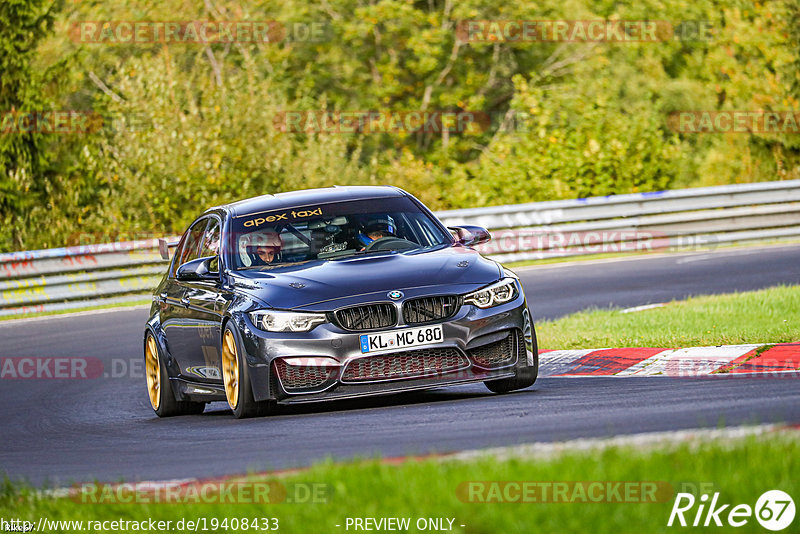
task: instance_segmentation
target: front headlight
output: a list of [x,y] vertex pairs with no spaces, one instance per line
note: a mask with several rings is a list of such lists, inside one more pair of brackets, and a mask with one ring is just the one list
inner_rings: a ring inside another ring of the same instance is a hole
[[483,309],[506,303],[515,299],[518,295],[518,289],[515,279],[511,278],[505,278],[485,288],[475,291],[464,296],[464,304],[472,304]]
[[326,322],[326,315],[317,313],[309,313],[278,311],[269,310],[259,310],[250,312],[250,316],[255,326],[263,330],[274,332],[304,332],[309,331],[318,325]]

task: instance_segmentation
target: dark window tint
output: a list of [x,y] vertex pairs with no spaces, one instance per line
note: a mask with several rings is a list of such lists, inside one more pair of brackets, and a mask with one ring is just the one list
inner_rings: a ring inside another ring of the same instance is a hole
[[220,245],[220,222],[215,218],[210,218],[199,247],[199,252],[197,257],[214,257],[209,267],[211,271],[218,271],[218,257]]
[[[229,235],[230,265],[237,269],[260,268],[322,260],[333,260],[360,253],[419,252],[451,243],[450,236],[410,199],[402,197],[392,197],[339,202],[239,215],[232,222],[232,230]],[[270,243],[275,252],[274,259],[268,262],[258,256],[259,243]],[[371,244],[382,239],[379,248]]]
[[180,247],[176,252],[172,275],[176,272],[179,266],[198,257],[199,249],[202,243],[204,234],[209,221],[209,218],[204,218],[194,223],[185,234]]

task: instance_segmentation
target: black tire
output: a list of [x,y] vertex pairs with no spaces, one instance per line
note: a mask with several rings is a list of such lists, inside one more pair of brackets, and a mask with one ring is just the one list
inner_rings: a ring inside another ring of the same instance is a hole
[[[495,393],[501,394],[516,390],[523,389],[532,386],[538,378],[538,345],[535,330],[532,323],[530,323],[531,337],[531,343],[533,358],[533,365],[528,365],[527,353],[522,354],[518,354],[518,359],[515,370],[515,376],[497,380],[483,382],[489,390]],[[527,345],[523,342],[523,346]]]
[[[151,406],[158,417],[168,417],[180,415],[194,415],[203,413],[206,403],[202,402],[182,401],[177,401],[171,386],[164,359],[159,346],[152,333],[148,331],[145,337],[145,371],[147,375],[148,395]],[[156,369],[151,365],[157,365],[159,370],[157,379],[158,383],[157,391],[151,394],[152,382]],[[156,362],[150,361],[150,355],[155,356]]]
[[[253,394],[248,365],[243,353],[241,338],[238,331],[232,323],[228,322],[225,327],[221,341],[221,348],[223,375],[226,397],[234,416],[238,419],[263,416],[268,414],[272,406],[270,401],[255,402]],[[224,353],[228,334],[232,336],[236,352],[235,357],[238,363],[238,376],[235,387],[239,389],[232,404],[231,395],[228,376],[230,372],[230,366],[226,367],[226,357]]]

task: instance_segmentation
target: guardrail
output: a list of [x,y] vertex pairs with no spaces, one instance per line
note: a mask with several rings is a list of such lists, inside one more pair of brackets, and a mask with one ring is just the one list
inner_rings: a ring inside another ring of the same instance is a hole
[[[493,241],[476,248],[494,259],[505,262],[612,252],[711,248],[719,244],[800,238],[800,180],[792,180],[700,188],[445,211],[436,214],[447,226],[474,225],[486,227],[493,235]],[[146,299],[163,274],[166,267],[158,252],[156,238],[136,241],[0,254],[0,316],[47,311]]]
[[471,224],[485,227],[492,232],[493,242],[477,248],[497,261],[509,262],[596,253],[646,250],[710,248],[720,244],[761,241],[775,239],[800,238],[800,180],[791,180],[653,192],[447,211],[436,214],[448,226]]

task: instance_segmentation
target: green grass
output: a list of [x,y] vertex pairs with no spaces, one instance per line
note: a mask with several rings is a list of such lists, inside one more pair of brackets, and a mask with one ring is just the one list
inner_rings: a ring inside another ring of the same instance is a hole
[[690,298],[684,301],[671,302],[664,307],[623,314],[618,310],[595,310],[577,313],[557,320],[537,323],[537,331],[540,349],[567,349],[617,347],[677,347],[751,343],[779,343],[800,341],[800,286],[780,286],[773,288],[750,292]]
[[[484,533],[571,532],[611,533],[665,532],[675,492],[697,487],[720,492],[720,502],[753,506],[761,492],[778,488],[797,498],[800,494],[800,444],[795,433],[732,440],[667,446],[644,451],[626,447],[612,447],[585,453],[568,453],[548,459],[520,458],[500,460],[486,457],[468,461],[411,461],[395,466],[375,461],[319,464],[309,470],[278,480],[288,487],[303,483],[327,485],[327,503],[306,504],[289,503],[269,504],[86,504],[63,498],[35,497],[32,491],[9,484],[0,492],[0,518],[19,518],[36,522],[42,516],[52,520],[158,519],[175,521],[180,518],[278,517],[281,532],[294,533],[319,532],[343,532],[346,517],[410,517],[414,523],[417,518],[434,517],[455,518],[455,532]],[[655,503],[467,503],[457,491],[460,484],[471,481],[656,481],[670,484]],[[764,532],[753,517],[739,532]]]

